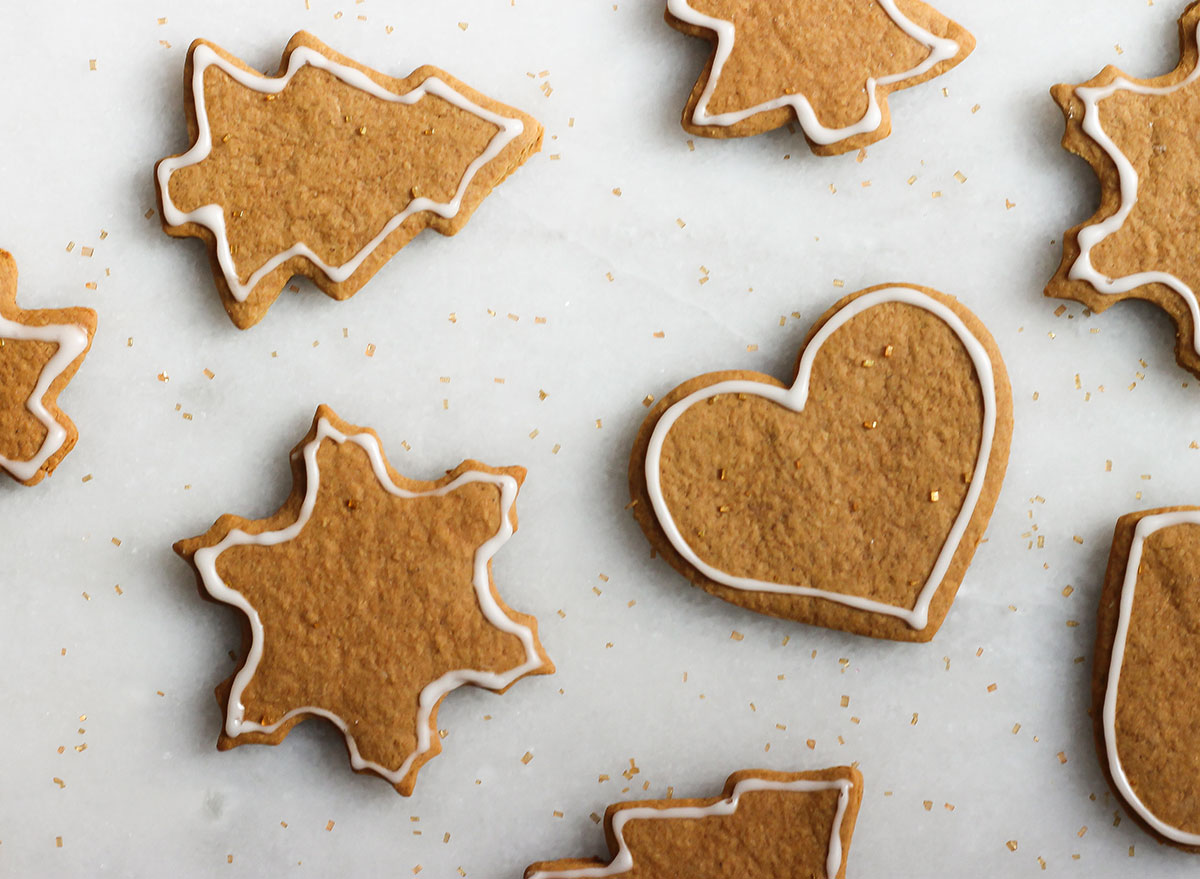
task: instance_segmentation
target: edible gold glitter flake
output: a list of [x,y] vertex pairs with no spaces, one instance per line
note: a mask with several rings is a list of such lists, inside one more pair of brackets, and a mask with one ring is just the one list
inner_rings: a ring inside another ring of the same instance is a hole
[[525,765],[529,764],[533,758],[532,752],[527,751],[521,758],[521,762]]
[[996,691],[998,687],[997,683],[992,683],[987,686],[987,692],[991,693]]
[[739,642],[744,640],[744,635],[735,630],[731,632],[730,639]]
[[930,502],[938,502],[940,499],[940,492],[937,490],[932,490],[930,493]]

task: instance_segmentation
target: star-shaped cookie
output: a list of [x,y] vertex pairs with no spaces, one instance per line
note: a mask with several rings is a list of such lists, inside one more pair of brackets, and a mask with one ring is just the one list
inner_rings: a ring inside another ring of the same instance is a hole
[[87,354],[98,322],[94,311],[81,307],[24,311],[16,305],[17,265],[11,254],[0,249],[0,470],[26,485],[33,486],[50,474],[73,448],[79,436],[73,423],[58,407],[57,398],[71,380]]
[[778,128],[795,119],[799,123],[814,153],[831,156],[864,147],[887,136],[891,129],[887,95],[945,73],[966,58],[974,48],[974,39],[966,30],[920,0],[815,0],[782,4],[768,0],[667,0],[666,21],[677,30],[712,41],[714,51],[692,92],[683,114],[682,125],[691,134],[716,138],[748,136]]
[[1175,354],[1180,365],[1200,377],[1200,302],[1200,203],[1195,195],[1200,186],[1200,167],[1195,146],[1200,130],[1200,71],[1196,29],[1200,28],[1200,4],[1192,3],[1180,18],[1180,60],[1174,71],[1146,81],[1129,77],[1111,65],[1083,85],[1056,85],[1050,92],[1067,117],[1063,147],[1088,161],[1101,183],[1100,206],[1091,218],[1064,234],[1062,264],[1044,290],[1048,297],[1076,300],[1098,313],[1127,298],[1151,301],[1168,313],[1177,326]]
[[236,607],[244,614],[242,666],[216,690],[227,717],[217,746],[223,750],[247,743],[278,744],[304,717],[323,717],[342,730],[354,770],[382,775],[403,795],[411,795],[419,769],[442,750],[435,720],[441,699],[466,683],[502,692],[524,675],[553,673],[554,668],[538,641],[536,619],[511,611],[500,598],[491,579],[491,559],[516,529],[515,497],[526,472],[521,467],[494,468],[468,460],[436,481],[408,480],[389,467],[375,432],[346,423],[322,405],[308,434],[292,452],[293,492],[277,513],[259,521],[223,515],[204,536],[178,542],[174,550],[194,566],[202,597]]
[[722,796],[705,799],[673,799],[612,804],[606,811],[604,824],[612,860],[574,858],[533,864],[525,871],[525,879],[641,879],[645,877],[686,877],[690,879],[777,879],[784,877],[818,877],[844,879],[852,835],[862,797],[863,779],[856,768],[846,766],[810,772],[788,773],[760,770],[739,771],[728,778]]
[[191,149],[158,162],[155,175],[163,225],[168,235],[205,239],[221,300],[234,323],[243,330],[259,321],[294,274],[308,277],[331,298],[346,299],[359,290],[391,257],[427,226],[447,236],[459,231],[489,192],[541,147],[542,127],[531,117],[479,93],[435,67],[423,66],[402,80],[386,76],[337,53],[307,33],[299,32],[289,41],[276,76],[265,76],[204,39],[191,44],[185,68],[186,105]]

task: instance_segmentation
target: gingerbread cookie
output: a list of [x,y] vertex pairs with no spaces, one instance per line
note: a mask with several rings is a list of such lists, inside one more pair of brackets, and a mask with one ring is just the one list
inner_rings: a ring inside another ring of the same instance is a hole
[[527,868],[524,879],[582,879],[686,876],[690,879],[777,879],[781,877],[823,877],[843,879],[862,794],[862,776],[855,768],[843,766],[814,772],[788,773],[760,770],[741,771],[729,776],[722,795],[715,798],[629,802],[611,805],[605,813],[605,829],[611,860],[579,858],[537,863]]
[[1128,813],[1147,831],[1162,841],[1200,854],[1200,767],[1196,760],[1195,696],[1200,690],[1200,605],[1197,601],[1197,583],[1200,579],[1200,507],[1174,507],[1125,515],[1117,523],[1099,608],[1092,685],[1092,712],[1094,735],[1104,774]]
[[292,452],[293,492],[277,513],[259,521],[223,515],[204,536],[178,542],[174,550],[194,566],[202,597],[237,608],[244,616],[242,666],[216,690],[227,717],[217,746],[223,750],[247,743],[277,744],[305,717],[322,717],[342,730],[354,770],[382,775],[404,796],[412,793],[420,767],[442,751],[435,718],[442,698],[466,683],[501,692],[526,675],[552,673],[554,668],[538,641],[536,619],[511,611],[500,598],[491,579],[491,559],[516,529],[515,498],[526,471],[520,467],[494,468],[468,460],[436,481],[408,480],[389,467],[375,432],[346,423],[325,406],[318,408],[311,431]]
[[1200,377],[1200,303],[1200,270],[1194,257],[1200,246],[1200,210],[1191,194],[1200,184],[1200,162],[1196,161],[1195,141],[1200,128],[1200,75],[1197,30],[1200,25],[1200,4],[1192,3],[1180,18],[1180,61],[1173,72],[1147,80],[1128,77],[1112,65],[1083,85],[1056,85],[1050,92],[1067,117],[1063,147],[1088,161],[1101,183],[1100,207],[1090,219],[1064,234],[1062,264],[1045,289],[1046,296],[1079,301],[1096,313],[1128,298],[1152,301],[1169,314],[1177,326],[1175,354],[1180,365]]
[[77,442],[78,434],[73,422],[58,408],[57,398],[70,382],[90,349],[98,320],[94,311],[81,307],[24,311],[16,305],[17,265],[11,254],[0,249],[0,471],[31,487],[52,473]]
[[666,22],[684,33],[711,41],[714,52],[693,89],[682,118],[683,128],[695,135],[718,138],[756,135],[798,120],[814,154],[834,155],[864,147],[889,135],[891,128],[887,95],[936,77],[962,62],[974,49],[974,39],[966,30],[920,0],[809,0],[803,3],[778,4],[761,0],[667,0]]
[[288,43],[277,75],[265,76],[211,43],[198,39],[189,49],[185,71],[188,126],[193,145],[185,154],[161,160],[154,169],[163,224],[168,235],[205,239],[221,300],[236,326],[245,329],[259,321],[294,274],[307,276],[326,294],[338,300],[349,298],[424,227],[449,236],[460,230],[488,193],[541,147],[542,128],[533,118],[487,97],[434,67],[421,67],[403,80],[385,76],[337,53],[307,33],[299,32]]
[[635,441],[629,474],[634,515],[656,551],[699,588],[753,611],[861,634],[904,641],[930,641],[946,616],[993,509],[1006,469],[1011,433],[1011,391],[1002,358],[985,326],[953,298],[924,288],[891,284],[847,296],[817,322],[800,354],[790,388],[771,376],[749,371],[716,372],[691,379],[664,396],[647,416]]

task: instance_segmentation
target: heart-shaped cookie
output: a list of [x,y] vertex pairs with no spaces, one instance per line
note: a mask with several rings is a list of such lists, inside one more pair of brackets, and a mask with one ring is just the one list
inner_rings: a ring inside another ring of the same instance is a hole
[[820,319],[803,347],[790,388],[768,375],[743,371],[711,373],[687,381],[660,400],[642,425],[631,457],[630,484],[635,516],[655,548],[693,583],[723,599],[758,612],[866,635],[905,641],[929,641],[941,625],[989,519],[1006,470],[1012,427],[1011,389],[999,350],[983,324],[951,297],[916,286],[887,285],[847,296]]

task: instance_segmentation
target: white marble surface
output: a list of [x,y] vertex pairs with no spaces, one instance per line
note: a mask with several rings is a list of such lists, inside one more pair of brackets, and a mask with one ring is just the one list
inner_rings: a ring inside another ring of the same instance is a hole
[[[36,489],[0,485],[0,875],[393,875],[518,877],[531,860],[603,853],[602,831],[587,816],[622,798],[623,772],[635,758],[634,794],[708,795],[740,767],[809,768],[858,760],[868,786],[850,861],[850,876],[1010,876],[1051,874],[1166,877],[1194,874],[1194,858],[1158,845],[1115,813],[1094,753],[1087,710],[1094,611],[1113,523],[1122,512],[1199,499],[1200,391],[1172,361],[1172,325],[1152,308],[1131,303],[1091,319],[1040,296],[1065,228],[1090,214],[1099,192],[1088,167],[1059,148],[1062,124],[1047,87],[1090,77],[1109,62],[1146,76],[1175,66],[1177,0],[940,1],[978,37],[976,53],[944,79],[892,97],[894,133],[865,157],[817,158],[785,131],[738,142],[688,142],[677,116],[708,50],[662,24],[660,3],[644,0],[443,1],[138,2],[6,4],[0,29],[0,244],[18,258],[24,307],[90,304],[101,314],[94,350],[62,401],[82,439],[52,479]],[[843,293],[888,280],[916,281],[957,295],[989,325],[1006,357],[1016,396],[1016,430],[1007,483],[988,534],[944,628],[930,646],[891,645],[758,617],[701,594],[656,560],[624,508],[628,446],[645,411],[640,401],[704,370],[751,367],[786,377],[809,324]],[[446,751],[425,768],[411,800],[349,770],[339,735],[316,721],[297,729],[283,746],[214,750],[221,717],[210,690],[229,673],[239,627],[234,613],[199,601],[190,572],[169,548],[225,512],[265,515],[288,493],[287,455],[321,401],[380,432],[394,465],[413,476],[433,476],[465,457],[528,466],[517,535],[496,558],[495,578],[506,601],[537,616],[559,674],[521,682],[504,696],[459,690],[440,711]],[[423,234],[351,301],[335,304],[304,283],[251,332],[236,331],[219,306],[201,244],[167,239],[153,217],[152,162],[187,146],[182,100],[183,56],[192,37],[207,36],[258,67],[274,69],[285,41],[298,28],[391,75],[431,62],[541,119],[547,146],[492,196],[456,239]]]

